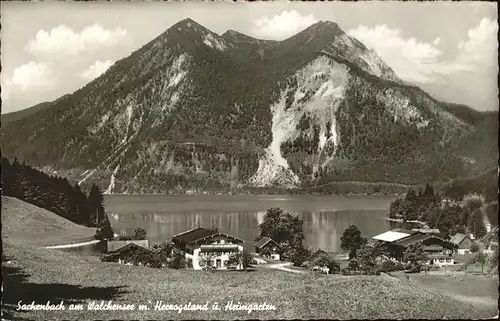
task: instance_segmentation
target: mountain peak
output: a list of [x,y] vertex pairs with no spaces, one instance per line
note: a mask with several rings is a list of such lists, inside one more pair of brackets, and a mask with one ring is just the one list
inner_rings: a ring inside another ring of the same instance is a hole
[[319,21],[304,30],[306,31],[315,32],[323,32],[325,31],[338,33],[339,32],[343,32],[342,30],[337,23],[330,21]]
[[178,22],[168,29],[182,31],[190,31],[188,30],[194,31],[211,32],[210,30],[197,22],[190,18],[186,18]]

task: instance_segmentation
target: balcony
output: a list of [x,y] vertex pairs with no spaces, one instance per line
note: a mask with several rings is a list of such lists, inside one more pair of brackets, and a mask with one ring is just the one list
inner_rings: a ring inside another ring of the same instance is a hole
[[200,250],[201,248],[201,252],[238,252],[240,247],[236,244],[207,244],[205,245],[201,245]]

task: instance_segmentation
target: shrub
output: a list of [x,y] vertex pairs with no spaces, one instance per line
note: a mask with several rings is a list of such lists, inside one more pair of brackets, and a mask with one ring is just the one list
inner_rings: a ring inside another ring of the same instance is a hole
[[113,239],[114,235],[114,233],[112,229],[111,224],[107,216],[105,216],[105,218],[99,223],[99,227],[97,228],[96,233],[93,238],[97,240],[102,240]]
[[308,262],[308,264],[309,268],[313,266],[328,267],[329,269],[329,273],[333,274],[341,272],[340,271],[340,267],[339,263],[334,260],[331,256],[330,256],[323,255],[318,257],[312,262]]
[[470,248],[470,252],[475,253],[479,252],[480,248],[479,244],[475,243],[473,243]]
[[145,229],[141,228],[135,228],[133,233],[132,240],[146,240],[147,238],[147,233]]
[[376,267],[379,272],[392,272],[396,271],[403,270],[403,264],[399,263],[401,262],[397,262],[390,260],[387,260],[380,262]]

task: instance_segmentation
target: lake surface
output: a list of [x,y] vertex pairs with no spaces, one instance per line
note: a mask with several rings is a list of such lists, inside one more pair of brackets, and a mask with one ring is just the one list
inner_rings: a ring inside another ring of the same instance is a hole
[[105,195],[106,209],[115,233],[122,235],[131,235],[135,227],[142,227],[147,231],[150,242],[161,242],[171,240],[172,236],[198,226],[209,228],[216,226],[220,231],[240,238],[248,242],[245,247],[251,250],[253,241],[258,234],[258,226],[262,221],[267,209],[273,207],[279,207],[288,212],[299,215],[304,221],[304,231],[306,238],[306,245],[316,249],[320,248],[329,251],[340,251],[340,238],[345,229],[351,225],[356,225],[365,236],[370,237],[385,231],[390,228],[385,216],[391,202],[397,196],[319,196],[307,195],[303,196],[249,195],[242,196],[216,195]]

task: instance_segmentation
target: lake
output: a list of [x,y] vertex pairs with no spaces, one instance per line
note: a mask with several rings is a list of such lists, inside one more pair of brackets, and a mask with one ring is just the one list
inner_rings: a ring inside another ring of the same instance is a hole
[[105,204],[108,215],[115,233],[122,235],[131,235],[135,227],[142,227],[147,231],[150,242],[170,241],[173,235],[198,227],[211,228],[215,226],[222,232],[238,237],[248,242],[245,247],[250,250],[253,242],[258,233],[258,226],[262,221],[267,209],[273,207],[279,207],[288,212],[299,215],[304,221],[304,231],[306,238],[306,245],[315,249],[319,248],[329,251],[340,251],[340,236],[349,225],[356,225],[365,236],[370,237],[378,234],[390,228],[385,216],[391,202],[397,196],[326,196],[306,195],[302,196],[248,195],[238,196],[226,195],[105,195]]

